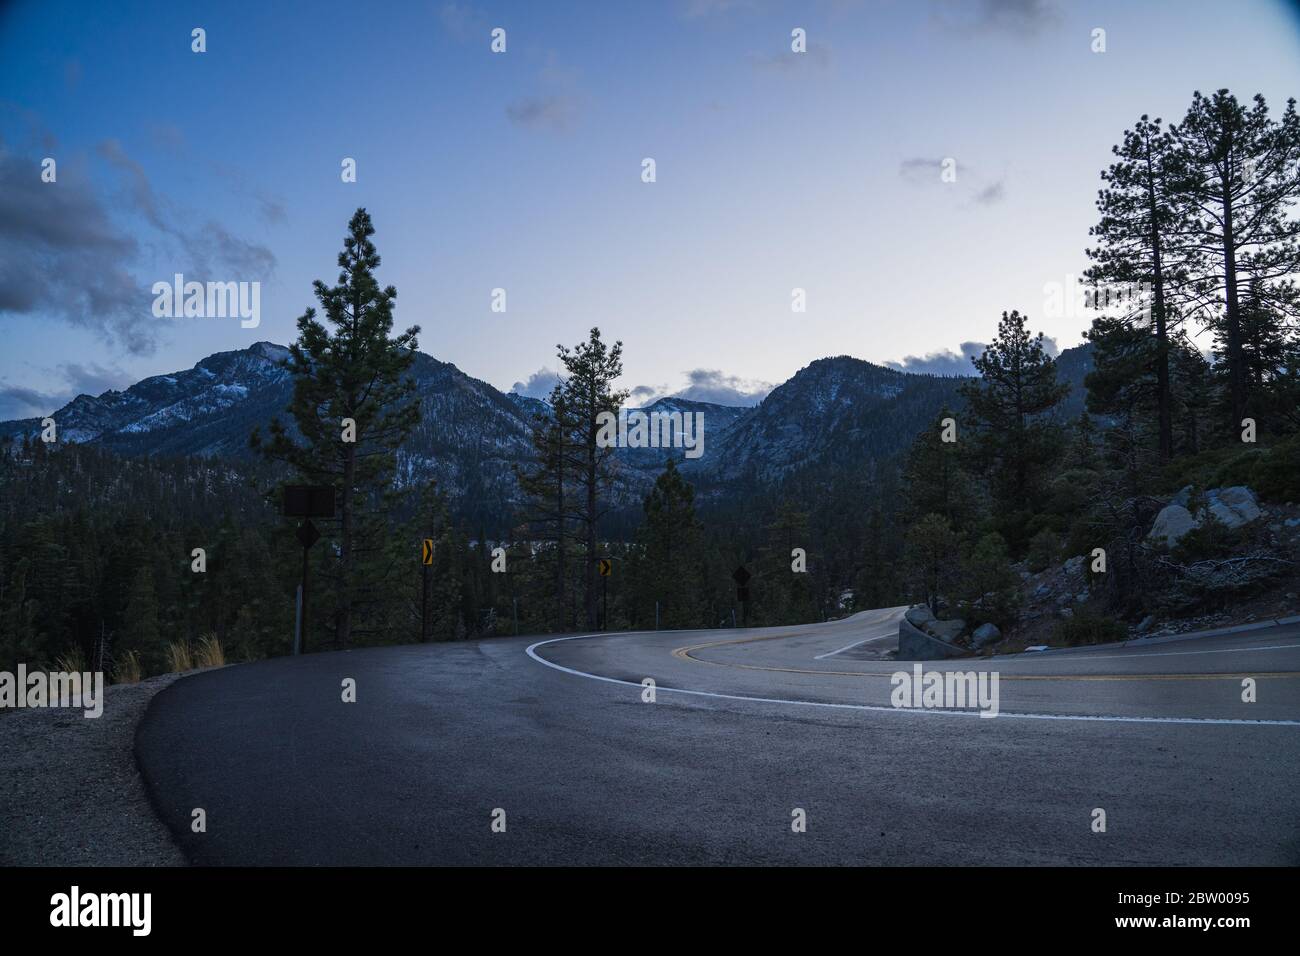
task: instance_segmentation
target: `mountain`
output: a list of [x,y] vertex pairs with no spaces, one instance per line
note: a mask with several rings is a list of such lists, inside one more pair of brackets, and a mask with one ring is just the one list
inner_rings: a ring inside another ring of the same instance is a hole
[[[683,461],[682,449],[620,448],[615,504],[636,507],[670,454],[681,462],[683,473],[707,492],[738,482],[771,485],[804,468],[854,468],[902,453],[945,405],[959,413],[961,379],[905,373],[844,355],[812,362],[750,409],[670,397],[658,400],[643,411],[704,415],[704,455]],[[81,395],[53,414],[63,440],[92,443],[122,455],[201,455],[235,459],[251,456],[247,438],[254,426],[266,427],[274,416],[289,422],[285,409],[292,395],[292,376],[282,364],[290,355],[284,346],[262,341],[242,350],[213,354],[188,370],[147,378],[123,391],[110,390],[98,396]],[[397,479],[404,484],[434,479],[457,502],[460,515],[496,528],[519,498],[512,468],[531,460],[530,428],[535,416],[549,414],[549,406],[539,399],[502,392],[447,363],[418,352],[411,371],[422,413],[421,421],[398,455]],[[1092,367],[1090,344],[1064,351],[1058,360],[1059,375],[1073,387],[1060,415],[1074,417],[1083,406],[1082,378]],[[0,423],[0,437],[38,434],[41,420],[34,418]]]
[[958,387],[964,379],[904,373],[845,355],[814,361],[777,388],[714,441],[712,452],[686,469],[714,482],[745,480],[767,485],[802,467],[819,463],[829,466],[852,466],[865,460],[887,458],[905,449],[945,404],[956,408]]

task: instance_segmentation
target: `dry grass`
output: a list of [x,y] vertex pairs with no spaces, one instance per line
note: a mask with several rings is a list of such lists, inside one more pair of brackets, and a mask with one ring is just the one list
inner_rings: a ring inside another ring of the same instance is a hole
[[219,667],[225,665],[224,649],[215,635],[210,633],[200,639],[193,653],[193,658],[195,666],[203,668],[210,667]]
[[88,670],[84,651],[77,645],[56,658],[54,664],[54,669],[59,672],[68,673],[83,673]]
[[139,683],[142,678],[142,669],[138,653],[134,651],[126,651],[115,661],[114,670],[114,684],[130,684]]
[[169,644],[168,649],[169,664],[168,668],[169,672],[182,673],[195,669],[190,645],[188,641],[174,641]]

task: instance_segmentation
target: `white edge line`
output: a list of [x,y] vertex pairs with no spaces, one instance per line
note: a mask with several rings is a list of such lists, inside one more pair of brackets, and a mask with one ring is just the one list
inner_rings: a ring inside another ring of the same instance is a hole
[[[1158,652],[1115,655],[1072,655],[1068,658],[1086,661],[1106,660],[1120,660],[1139,661],[1147,658],[1171,656],[1187,656],[1290,649],[1300,647],[1300,643],[1289,644],[1189,651]],[[1040,656],[1025,660],[1060,662],[1067,659],[1064,655]],[[994,655],[997,659],[1010,661],[1021,659],[1015,655]]]
[[835,656],[860,645],[874,641],[887,639],[893,635],[888,633],[884,634],[865,638],[833,651],[818,655],[813,658],[815,660],[820,660]]
[[[819,707],[835,709],[935,716],[968,717],[981,718],[981,712],[977,710],[955,710],[902,708],[880,705],[853,704],[748,696],[661,686],[656,683],[656,691],[739,701]],[[1136,717],[1084,715],[1046,714],[1000,711],[995,717],[982,719],[1012,718],[1036,720],[1184,724],[1281,726],[1300,726],[1300,720],[1284,720],[1172,717]],[[539,641],[526,648],[527,655],[543,665],[571,675],[640,689],[644,686],[640,683],[579,671],[547,660],[536,653],[536,648],[549,644],[598,636],[590,634],[582,634]]]

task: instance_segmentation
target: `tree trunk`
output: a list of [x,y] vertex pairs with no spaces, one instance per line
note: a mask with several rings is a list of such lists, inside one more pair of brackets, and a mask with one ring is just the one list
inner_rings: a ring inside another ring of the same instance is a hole
[[1246,384],[1244,375],[1237,276],[1235,260],[1235,242],[1231,186],[1225,160],[1225,170],[1221,177],[1221,184],[1224,216],[1222,240],[1224,260],[1225,300],[1226,307],[1225,324],[1228,341],[1229,386],[1232,417],[1230,431],[1239,430],[1245,414],[1246,398]]
[[1157,221],[1157,206],[1154,185],[1148,178],[1149,214],[1151,218],[1151,237],[1153,260],[1153,306],[1157,346],[1156,363],[1158,434],[1159,454],[1161,461],[1167,461],[1172,457],[1173,449],[1168,343],[1161,241]]
[[355,479],[355,446],[346,442],[344,452],[343,486],[341,492],[340,564],[341,572],[337,590],[336,642],[341,646],[346,646],[350,640],[351,624],[351,586],[354,563],[353,542],[353,486]]

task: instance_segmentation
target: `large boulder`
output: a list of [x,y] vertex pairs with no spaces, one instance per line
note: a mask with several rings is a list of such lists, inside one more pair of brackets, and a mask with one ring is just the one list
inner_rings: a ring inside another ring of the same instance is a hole
[[966,621],[959,619],[952,620],[931,620],[923,628],[926,632],[944,641],[952,643],[966,631]]
[[905,614],[905,618],[914,626],[918,628],[924,628],[926,624],[936,619],[927,605],[919,605],[909,609]]
[[1001,639],[1001,632],[993,623],[985,623],[976,628],[971,637],[971,646],[975,649],[980,649]]
[[899,636],[897,660],[904,661],[934,660],[964,655],[966,651],[960,646],[941,640],[914,626],[905,617],[899,621]]
[[1171,504],[1164,507],[1158,514],[1148,535],[1148,539],[1171,548],[1189,532],[1199,526],[1199,522],[1186,508],[1178,504]]
[[1234,486],[1228,488],[1212,490],[1207,493],[1208,509],[1212,515],[1229,528],[1238,528],[1257,519],[1262,515],[1255,496],[1247,486]]

